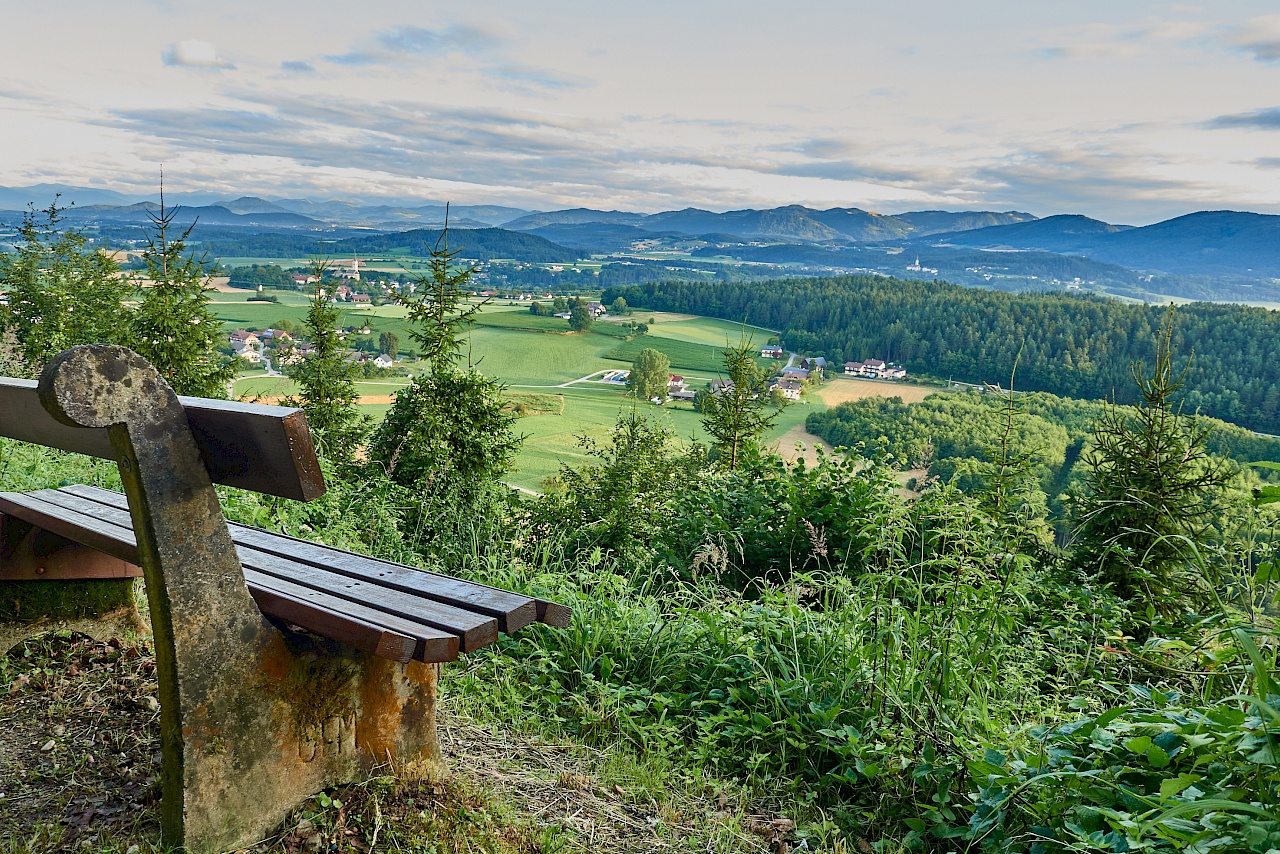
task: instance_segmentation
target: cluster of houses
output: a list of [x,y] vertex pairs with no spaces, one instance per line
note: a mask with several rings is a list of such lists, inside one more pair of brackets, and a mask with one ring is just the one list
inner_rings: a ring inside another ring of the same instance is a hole
[[294,342],[292,336],[282,330],[268,329],[260,333],[243,330],[233,330],[228,337],[233,353],[249,364],[261,364],[264,359],[264,349],[269,346],[282,353],[286,351],[295,354],[294,358],[300,358],[312,349],[306,342]]
[[668,398],[675,400],[693,401],[696,395],[695,391],[687,387],[686,382],[683,376],[673,374],[669,374],[668,394]]
[[547,300],[555,299],[552,293],[535,294],[533,293],[506,293],[492,289],[486,289],[471,292],[472,296],[489,298],[498,297],[519,301],[530,301],[538,299]]
[[901,365],[888,363],[877,359],[869,359],[864,362],[846,362],[844,368],[844,375],[880,379],[904,379],[907,375],[906,371]]
[[[255,365],[263,363],[266,358],[265,350],[269,347],[275,350],[277,362],[282,365],[294,364],[307,357],[315,350],[308,342],[296,340],[284,330],[268,329],[261,332],[234,329],[228,336],[233,353],[247,363]],[[346,357],[348,361],[359,364],[370,362],[378,368],[391,368],[394,364],[394,356],[382,354],[372,357],[362,351],[350,350]]]
[[[591,316],[597,319],[607,314],[607,308],[597,301],[592,301],[587,303],[586,307]],[[568,319],[572,317],[571,312],[567,311],[554,314],[555,317],[559,318]]]

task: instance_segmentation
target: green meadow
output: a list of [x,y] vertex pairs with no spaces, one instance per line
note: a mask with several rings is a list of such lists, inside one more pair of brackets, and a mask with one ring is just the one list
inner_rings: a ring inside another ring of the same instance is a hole
[[[656,320],[649,334],[626,342],[618,337],[628,331],[616,324],[597,322],[589,332],[572,334],[563,319],[533,317],[526,306],[489,305],[484,308],[463,352],[479,369],[506,382],[517,402],[531,403],[516,427],[526,438],[509,482],[534,491],[563,464],[578,466],[587,460],[579,438],[605,441],[620,412],[633,406],[663,419],[681,440],[704,440],[698,415],[689,403],[670,402],[664,406],[633,401],[620,386],[581,380],[597,373],[626,367],[645,346],[661,350],[671,359],[673,369],[713,378],[720,370],[720,352],[726,340],[737,342],[742,326],[708,318],[640,313],[633,317],[640,321]],[[263,329],[285,320],[301,324],[306,315],[306,296],[279,291],[280,303],[248,303],[245,295],[218,293],[213,303],[226,329]],[[361,328],[366,324],[374,341],[382,330],[397,333],[405,350],[412,347],[402,307],[354,307],[343,309],[341,326]],[[277,398],[297,391],[289,378],[266,376],[261,369],[244,372],[235,384],[236,395],[244,399]],[[801,424],[813,407],[826,408],[815,396],[813,402],[794,404],[785,411],[772,432],[775,439]],[[357,391],[365,398],[386,397],[409,381],[403,377],[358,382]],[[361,405],[374,419],[382,419],[390,405],[382,400]],[[766,330],[748,328],[748,335],[761,344],[771,333]]]

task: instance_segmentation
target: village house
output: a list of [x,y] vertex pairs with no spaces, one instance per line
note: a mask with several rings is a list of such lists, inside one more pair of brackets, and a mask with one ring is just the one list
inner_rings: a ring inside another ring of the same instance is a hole
[[360,304],[367,304],[371,303],[371,298],[369,294],[365,293],[355,293],[352,297],[352,302]]
[[588,311],[595,317],[599,317],[605,315],[607,310],[600,302],[592,301],[587,304]]
[[282,342],[282,346],[277,352],[277,361],[283,365],[293,365],[299,363],[316,349],[310,343],[303,341]]
[[877,359],[870,359],[865,362],[846,362],[844,366],[844,375],[882,379],[904,379],[907,374],[905,369],[899,365],[892,365]]
[[787,367],[782,370],[781,375],[784,380],[791,380],[803,382],[809,378],[810,371],[806,369],[797,367]]
[[781,359],[784,353],[783,348],[779,345],[767,345],[761,348],[761,357],[766,358]]
[[712,394],[718,395],[734,389],[735,385],[732,380],[722,379],[717,379],[710,382],[710,390]]
[[778,392],[787,400],[796,401],[800,400],[803,384],[796,380],[773,380],[768,386],[770,390]]
[[228,335],[233,352],[240,354],[244,351],[250,349],[256,350],[261,347],[261,342],[257,335],[251,332],[244,330],[234,330]]
[[681,388],[679,389],[669,390],[668,397],[673,400],[692,401],[696,398],[696,393],[693,389]]

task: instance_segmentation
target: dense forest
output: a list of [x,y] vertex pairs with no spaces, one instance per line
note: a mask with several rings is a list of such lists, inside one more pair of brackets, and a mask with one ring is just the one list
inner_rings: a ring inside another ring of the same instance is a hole
[[[983,488],[983,481],[972,474],[1004,452],[1026,458],[1043,494],[1044,509],[1063,536],[1067,533],[1064,497],[1070,489],[1077,488],[1087,467],[1081,456],[1092,441],[1094,429],[1111,406],[1103,402],[1069,399],[1041,392],[1007,395],[970,392],[932,394],[922,402],[908,405],[899,398],[864,398],[808,415],[805,428],[832,445],[868,459],[887,460],[904,469],[926,469],[928,476],[947,482],[968,493]],[[1244,465],[1257,461],[1280,462],[1280,440],[1211,418],[1199,418],[1197,424],[1207,432],[1203,446],[1208,454]],[[1133,417],[1133,407],[1120,406],[1115,409],[1124,417]],[[1009,424],[1010,402],[1014,418]]]
[[[965,381],[1008,385],[1016,369],[1016,387],[1077,398],[1137,400],[1130,365],[1153,358],[1155,334],[1167,309],[1119,302],[1089,295],[1038,293],[1012,294],[935,282],[913,281],[873,276],[840,276],[743,283],[658,283],[606,289],[604,301],[622,297],[628,304],[646,309],[697,313],[779,329],[786,348],[840,362],[877,358],[902,361],[910,372]],[[1267,433],[1280,433],[1280,313],[1258,308],[1198,303],[1176,309],[1174,345],[1192,356],[1185,381],[1185,408]]]
[[[205,252],[210,257],[298,258],[321,254],[339,257],[374,253],[426,255],[427,249],[436,245],[441,235],[441,229],[416,229],[394,233],[367,234],[344,230],[336,235],[324,232],[302,231],[250,234],[243,229],[210,228],[199,230],[192,244],[197,252]],[[450,246],[461,251],[462,257],[484,261],[501,258],[540,263],[572,262],[586,256],[585,252],[560,246],[538,236],[492,228],[478,229],[450,229]],[[117,239],[137,239],[140,228],[112,229],[110,235]]]

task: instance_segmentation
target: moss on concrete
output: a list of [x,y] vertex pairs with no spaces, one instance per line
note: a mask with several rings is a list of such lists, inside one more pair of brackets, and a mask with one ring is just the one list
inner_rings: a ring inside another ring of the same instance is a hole
[[134,579],[94,579],[87,580],[43,581],[0,581],[0,621],[17,622],[29,622],[43,618],[74,619],[100,615],[134,604]]
[[355,711],[354,702],[353,682],[359,674],[358,666],[346,657],[321,659],[297,659],[285,680],[282,694],[290,705],[294,716],[294,723],[300,733],[310,728],[318,728],[333,718],[343,718]]

